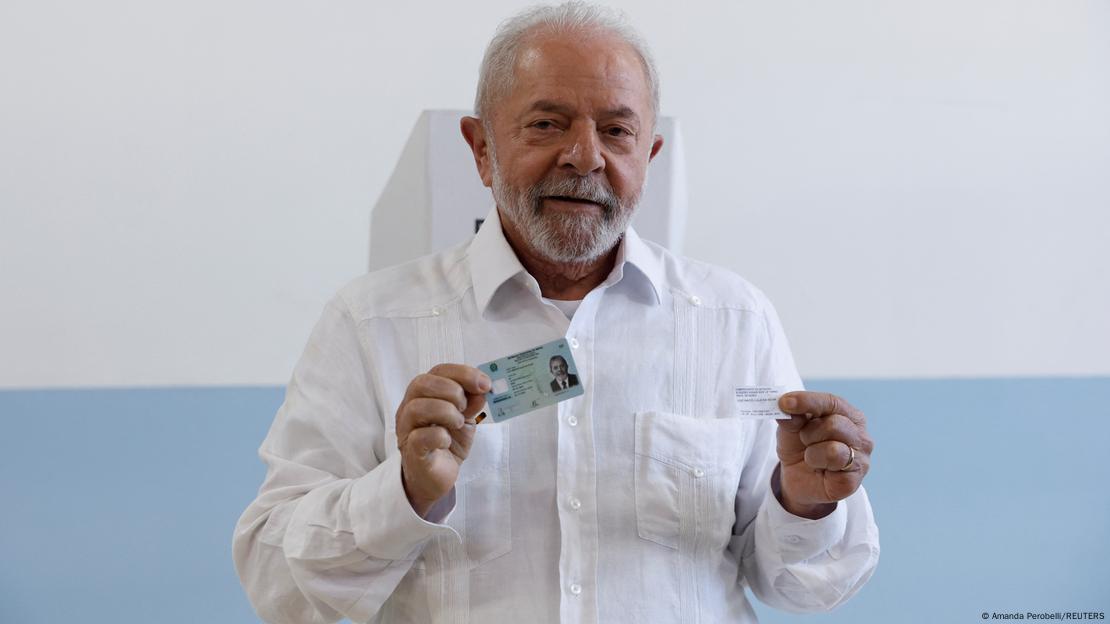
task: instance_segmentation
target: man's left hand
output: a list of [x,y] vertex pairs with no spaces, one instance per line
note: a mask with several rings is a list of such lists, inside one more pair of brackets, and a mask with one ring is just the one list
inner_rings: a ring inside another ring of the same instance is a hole
[[780,461],[780,501],[786,510],[797,516],[816,519],[834,511],[837,501],[845,499],[858,489],[869,468],[874,443],[867,431],[864,414],[838,396],[826,393],[798,391],[785,394],[779,399],[779,408],[792,418],[778,421],[777,450]]

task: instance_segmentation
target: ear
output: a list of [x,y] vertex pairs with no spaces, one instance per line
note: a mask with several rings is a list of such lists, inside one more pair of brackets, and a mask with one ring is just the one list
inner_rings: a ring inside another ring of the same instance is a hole
[[460,122],[460,129],[465,140],[471,149],[480,178],[486,187],[492,187],[492,168],[489,150],[490,145],[486,137],[485,128],[480,119],[464,115]]
[[653,142],[649,156],[649,162],[660,152],[662,148],[664,143],[664,139],[662,135],[657,134],[654,138]]

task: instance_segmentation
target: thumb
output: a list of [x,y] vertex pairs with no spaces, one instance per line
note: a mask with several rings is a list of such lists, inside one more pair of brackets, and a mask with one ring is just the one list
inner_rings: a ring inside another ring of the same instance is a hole
[[481,411],[486,407],[486,399],[485,394],[471,394],[467,393],[467,407],[462,411],[465,421],[471,421]]
[[809,423],[810,419],[804,415],[791,415],[789,419],[780,419],[776,421],[780,431],[784,431],[796,434]]

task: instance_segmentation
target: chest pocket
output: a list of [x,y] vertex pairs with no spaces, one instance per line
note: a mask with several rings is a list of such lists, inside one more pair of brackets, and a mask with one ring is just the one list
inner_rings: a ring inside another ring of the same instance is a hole
[[735,519],[735,505],[745,433],[745,422],[735,418],[699,418],[662,412],[650,411],[635,413],[635,435],[634,488],[637,529],[639,537],[692,556],[696,549],[718,550],[727,546]]

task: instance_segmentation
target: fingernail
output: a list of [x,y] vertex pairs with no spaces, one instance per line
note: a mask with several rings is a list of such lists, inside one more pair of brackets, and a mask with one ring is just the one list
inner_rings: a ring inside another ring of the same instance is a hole
[[791,396],[785,396],[782,400],[782,407],[786,410],[791,410],[796,409],[797,405],[797,399]]
[[489,392],[492,386],[492,383],[489,377],[483,374],[479,381],[479,387],[482,392]]

